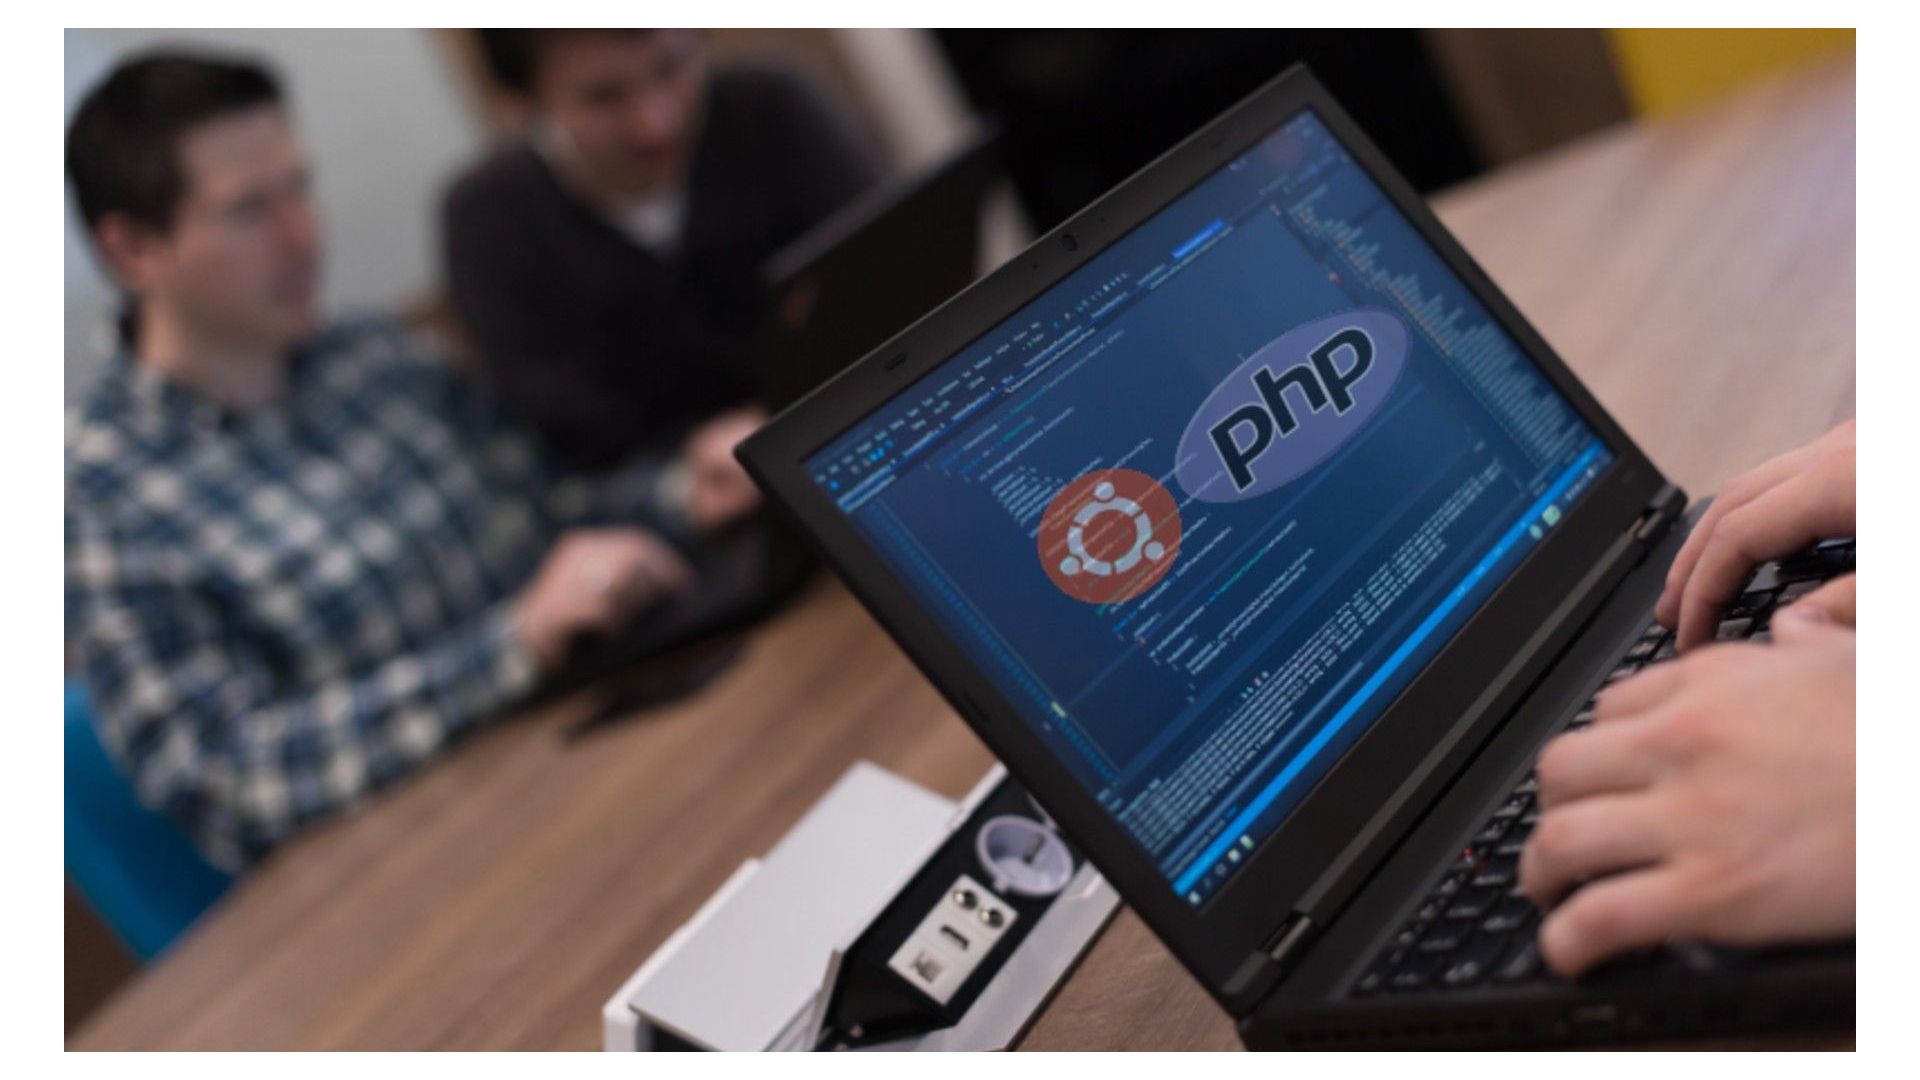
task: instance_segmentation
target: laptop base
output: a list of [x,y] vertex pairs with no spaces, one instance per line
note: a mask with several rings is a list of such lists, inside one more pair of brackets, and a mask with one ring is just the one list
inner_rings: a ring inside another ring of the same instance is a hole
[[1646,1043],[1678,1039],[1819,1032],[1843,1035],[1854,1026],[1854,948],[1850,943],[1756,957],[1749,966],[1711,975],[1646,978],[1644,972],[1625,968],[1582,983],[1542,984],[1510,990],[1362,1001],[1328,1001],[1315,1005],[1276,999],[1238,1025],[1243,1040],[1250,1049],[1277,1050],[1500,1048]]
[[[1355,983],[1426,894],[1437,872],[1460,853],[1462,841],[1483,823],[1489,810],[1530,767],[1542,744],[1580,706],[1643,628],[1688,529],[1674,528],[1624,579],[1524,701],[1513,719],[1475,754],[1473,762],[1318,938],[1289,976],[1239,1025],[1243,1039],[1255,1049],[1510,1047],[1636,1043],[1705,1036],[1847,1031],[1855,1015],[1853,941],[1745,952],[1688,948],[1654,950],[1607,964],[1576,982],[1543,977],[1503,985],[1494,979],[1469,987],[1362,996]],[[1824,575],[1850,569],[1851,561],[1824,566]],[[1777,571],[1770,567],[1760,574],[1770,584]]]

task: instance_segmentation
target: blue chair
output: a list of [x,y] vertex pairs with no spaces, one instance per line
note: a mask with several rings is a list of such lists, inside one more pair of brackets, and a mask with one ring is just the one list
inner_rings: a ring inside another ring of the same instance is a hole
[[65,869],[68,877],[98,915],[143,963],[162,951],[229,887],[232,876],[208,863],[174,824],[141,804],[97,737],[83,688],[69,680],[65,694]]

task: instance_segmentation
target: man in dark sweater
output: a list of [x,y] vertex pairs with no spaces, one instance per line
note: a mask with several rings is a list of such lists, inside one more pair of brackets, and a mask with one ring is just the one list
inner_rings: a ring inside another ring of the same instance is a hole
[[530,136],[481,162],[455,185],[445,203],[445,258],[451,297],[482,371],[503,404],[539,429],[557,455],[573,467],[604,468],[638,449],[674,445],[693,427],[750,400],[752,358],[770,317],[761,268],[770,255],[868,186],[879,176],[875,158],[851,125],[795,75],[761,70],[711,70],[699,31],[482,30],[483,50],[499,82],[531,111]]

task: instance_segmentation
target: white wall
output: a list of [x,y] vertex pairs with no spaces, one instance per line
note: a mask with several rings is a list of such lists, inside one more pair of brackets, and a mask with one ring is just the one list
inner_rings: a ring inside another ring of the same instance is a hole
[[[910,169],[927,167],[957,146],[976,125],[965,95],[930,31],[919,29],[854,28],[829,31],[883,130],[877,133],[896,157],[896,164]],[[1032,228],[1009,183],[991,193],[983,210],[980,271],[985,274],[1024,248],[1033,238]]]
[[[485,139],[481,123],[431,33],[417,30],[68,30],[65,34],[65,100],[69,116],[81,97],[121,56],[149,47],[177,43],[246,54],[264,60],[279,73],[315,162],[317,194],[327,221],[328,253],[327,300],[335,310],[398,305],[437,287],[436,210],[440,192],[453,173],[481,150]],[[66,256],[66,398],[71,402],[98,371],[102,328],[114,298],[86,247],[68,196]]]

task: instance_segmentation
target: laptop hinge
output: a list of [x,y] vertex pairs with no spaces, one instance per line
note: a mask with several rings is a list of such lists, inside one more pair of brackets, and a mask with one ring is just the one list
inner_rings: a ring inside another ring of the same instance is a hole
[[1282,924],[1263,946],[1270,962],[1277,967],[1284,969],[1288,958],[1306,938],[1312,926],[1312,920],[1305,914],[1295,911]]
[[1313,919],[1295,909],[1257,950],[1248,954],[1235,971],[1226,980],[1221,990],[1229,1000],[1244,1002],[1249,1008],[1255,1000],[1283,977],[1293,962],[1297,961],[1314,928]]
[[1628,530],[1635,540],[1643,544],[1652,545],[1658,541],[1685,510],[1685,494],[1673,484],[1667,484],[1656,494],[1654,498],[1641,512]]

